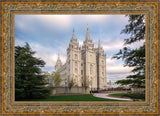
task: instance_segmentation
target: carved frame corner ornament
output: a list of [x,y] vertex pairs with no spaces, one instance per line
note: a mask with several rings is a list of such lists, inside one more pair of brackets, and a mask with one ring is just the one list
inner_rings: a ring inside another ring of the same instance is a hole
[[[2,2],[2,39],[1,43],[2,47],[1,49],[2,55],[2,91],[1,89],[2,95],[2,113],[5,114],[136,114],[158,114],[158,2]],[[14,34],[14,26],[15,16],[20,14],[54,14],[100,14],[105,14],[103,15],[111,14],[115,14],[119,15],[124,14],[145,14],[146,34],[145,36],[146,52],[146,98],[144,102],[108,102],[101,101],[97,102],[62,102],[58,101],[54,102],[22,102],[14,101],[14,78],[15,80],[14,73],[14,41],[15,41]]]

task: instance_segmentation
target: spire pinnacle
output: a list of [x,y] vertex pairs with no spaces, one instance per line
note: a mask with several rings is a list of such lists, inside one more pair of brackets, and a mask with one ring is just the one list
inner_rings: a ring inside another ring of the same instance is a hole
[[89,27],[87,23],[87,32]]
[[73,27],[73,31],[72,40],[76,40],[75,33],[75,29]]
[[58,56],[57,63],[60,63],[61,65],[61,61],[59,53],[58,52]]

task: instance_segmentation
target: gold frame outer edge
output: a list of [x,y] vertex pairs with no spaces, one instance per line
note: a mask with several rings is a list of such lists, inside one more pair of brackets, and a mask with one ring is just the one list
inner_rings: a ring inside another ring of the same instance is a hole
[[[98,2],[89,3],[66,2],[62,3],[58,2],[43,2],[26,2],[28,3],[22,2],[3,2],[2,5],[2,65],[2,113],[5,114],[136,114],[158,114],[158,4],[155,2],[144,2],[144,4],[141,2],[108,2],[110,3]],[[147,63],[146,70],[147,70],[146,75],[146,81],[147,87],[146,96],[147,100],[144,103],[140,102],[108,102],[104,103],[96,102],[76,102],[78,103],[70,102],[15,102],[13,96],[14,84],[12,83],[14,78],[14,62],[13,64],[14,58],[14,33],[13,35],[14,29],[14,23],[11,19],[17,14],[26,14],[26,10],[33,9],[28,14],[45,14],[49,14],[51,13],[56,14],[60,11],[62,11],[58,14],[145,14],[146,18],[146,27],[147,25],[146,34],[146,43],[147,49],[146,51],[147,55],[146,60],[147,58],[146,65]],[[52,9],[52,12],[48,12],[46,11]],[[92,10],[89,13],[88,10]]]

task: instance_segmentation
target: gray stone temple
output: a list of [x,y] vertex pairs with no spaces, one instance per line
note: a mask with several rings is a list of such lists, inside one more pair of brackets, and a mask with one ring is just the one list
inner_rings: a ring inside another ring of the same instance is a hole
[[59,73],[63,81],[61,82],[61,86],[66,86],[65,81],[68,85],[71,81],[75,84],[73,85],[79,87],[83,87],[87,86],[90,88],[98,90],[103,89],[104,89],[107,83],[106,82],[106,55],[104,52],[103,48],[100,43],[100,40],[98,43],[98,48],[95,48],[93,43],[90,37],[89,33],[88,24],[87,27],[86,37],[81,48],[79,45],[79,43],[75,35],[75,33],[73,29],[73,34],[69,44],[69,46],[67,49],[67,57],[66,62],[63,66],[59,55],[55,66],[55,72]]

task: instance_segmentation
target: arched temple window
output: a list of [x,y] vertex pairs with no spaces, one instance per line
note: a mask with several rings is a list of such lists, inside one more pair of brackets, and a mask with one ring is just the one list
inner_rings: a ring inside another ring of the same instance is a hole
[[78,59],[78,55],[76,53],[75,55],[75,59]]
[[91,63],[90,68],[90,73],[92,76],[93,72],[93,65]]
[[78,65],[77,61],[76,63],[75,61],[75,67],[79,66]]
[[78,69],[76,67],[75,69],[75,73],[77,74],[78,73]]
[[102,59],[102,64],[104,64],[104,61]]
[[104,67],[102,67],[102,74],[104,77]]

